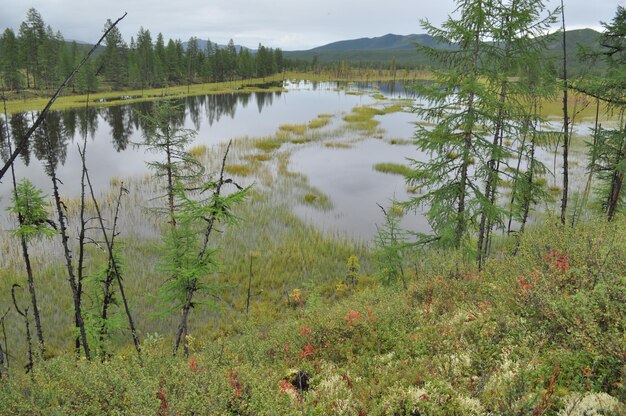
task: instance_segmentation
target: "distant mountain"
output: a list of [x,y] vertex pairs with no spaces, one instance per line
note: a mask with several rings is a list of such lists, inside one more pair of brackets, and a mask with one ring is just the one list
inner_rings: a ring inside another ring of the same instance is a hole
[[[454,45],[442,44],[433,37],[426,34],[415,34],[405,35],[388,34],[379,37],[344,40],[331,43],[308,50],[296,51],[284,51],[285,59],[302,60],[311,62],[315,56],[320,64],[325,64],[342,61],[354,63],[381,65],[389,65],[394,57],[399,66],[415,67],[419,65],[428,66],[433,65],[425,56],[416,50],[415,43],[437,48],[454,48]],[[579,46],[594,50],[598,50],[600,33],[590,28],[566,31],[568,62],[569,69],[575,73],[582,70],[585,66],[580,60],[577,53]],[[555,59],[562,57],[562,34],[557,33],[549,43],[546,53],[547,57]]]
[[289,59],[310,61],[317,55],[317,61],[322,64],[334,62],[345,61],[352,63],[365,63],[376,64],[389,63],[395,56],[397,64],[406,66],[427,65],[430,64],[425,58],[416,52],[415,43],[442,48],[449,48],[449,45],[440,44],[434,37],[426,34],[413,34],[407,35],[388,34],[379,37],[354,39],[335,42],[308,50],[298,51],[284,51],[284,58]]
[[[206,40],[198,39],[198,45],[200,50],[202,51],[206,51],[207,43],[208,45],[208,40]],[[236,44],[235,47],[237,51],[238,54],[242,48],[248,50],[252,53],[256,53],[256,49],[251,49],[241,45]],[[186,51],[188,45],[188,41],[184,41],[186,42],[183,42],[183,47]],[[226,48],[227,45],[218,44],[218,48],[222,49]],[[211,43],[215,44],[215,41]]]
[[383,36],[371,38],[363,38],[334,42],[326,45],[311,49],[311,51],[319,52],[334,51],[367,50],[396,49],[415,49],[414,43],[418,43],[429,46],[439,46],[439,44],[432,36],[424,34],[419,35],[415,34],[405,35],[387,34]]

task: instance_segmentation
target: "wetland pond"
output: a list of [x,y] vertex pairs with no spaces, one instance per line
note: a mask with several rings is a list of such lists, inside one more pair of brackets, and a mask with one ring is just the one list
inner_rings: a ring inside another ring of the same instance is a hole
[[[236,137],[239,144],[259,138],[276,136],[285,125],[305,125],[322,115],[329,121],[321,127],[308,130],[309,138],[305,140],[290,140],[277,151],[284,152],[290,171],[305,179],[308,189],[314,190],[315,198],[326,201],[320,206],[295,197],[291,202],[292,210],[303,220],[330,234],[370,242],[384,219],[378,204],[388,208],[393,200],[404,201],[410,197],[403,176],[376,171],[373,166],[378,163],[408,164],[407,159],[423,160],[428,156],[418,153],[412,141],[417,118],[410,108],[419,102],[409,84],[384,82],[354,83],[286,81],[282,92],[263,92],[192,96],[176,100],[185,110],[178,121],[181,126],[198,131],[192,147],[205,147],[209,150]],[[17,178],[27,177],[47,194],[51,196],[51,184],[45,166],[49,159],[57,166],[57,175],[63,183],[61,190],[64,197],[79,197],[81,164],[77,145],[86,133],[88,166],[96,193],[109,192],[113,183],[130,178],[144,177],[149,171],[145,163],[156,157],[137,144],[143,141],[142,123],[138,113],[149,113],[154,103],[144,102],[117,106],[51,112],[45,123],[48,134],[53,137],[51,149],[46,144],[42,134],[35,134],[28,148],[15,163]],[[381,109],[395,107],[394,111],[382,111],[374,117],[374,126],[365,130],[352,128],[343,119],[354,107],[369,107]],[[5,210],[11,199],[10,175],[0,185],[0,228],[9,229],[14,221]],[[8,121],[13,137],[19,137],[37,117],[37,113],[9,114]],[[422,213],[408,213],[401,218],[401,226],[409,231],[427,232],[429,227]],[[585,169],[583,145],[578,152],[574,151],[572,167],[574,182],[584,180]],[[559,165],[554,163],[552,154],[547,149],[538,155],[551,170],[558,173]],[[239,146],[234,155],[258,151],[255,147]],[[251,176],[240,179],[244,182],[263,185],[261,179]],[[588,134],[589,124],[577,124],[577,133]],[[5,158],[8,150],[4,138],[0,150]],[[558,182],[558,178],[547,178],[550,184]]]

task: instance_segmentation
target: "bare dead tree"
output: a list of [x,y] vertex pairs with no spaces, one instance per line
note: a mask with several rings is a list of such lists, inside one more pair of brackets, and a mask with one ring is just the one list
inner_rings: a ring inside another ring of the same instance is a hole
[[247,291],[246,302],[246,315],[248,315],[249,311],[250,302],[251,296],[251,285],[253,277],[253,267],[252,269],[253,261],[253,257],[254,256],[250,255],[249,270],[249,274]]
[[7,310],[0,320],[0,324],[2,327],[2,332],[4,344],[4,348],[5,350],[4,352],[6,360],[6,366],[7,372],[10,368],[10,360],[8,344],[8,340],[6,330],[6,326],[5,321],[6,317],[10,310],[11,309],[7,309]]
[[[86,188],[85,179],[85,170],[86,172],[85,158],[81,156],[81,178],[80,185],[81,193],[80,197],[79,220],[78,245],[77,285],[77,291],[79,298],[79,302],[82,303],[82,296],[83,290],[82,286],[84,277],[84,268],[85,246],[86,232],[88,220],[85,218],[86,204],[85,192]],[[83,139],[83,146],[86,147],[87,131],[86,127],[81,126]],[[89,104],[89,92],[88,90],[85,108],[85,117],[88,118]],[[80,339],[77,335],[75,342],[75,348],[77,352],[80,350]],[[78,322],[76,322],[76,326],[78,326]]]
[[[103,235],[109,256],[109,260],[113,270],[124,306],[129,324],[134,345],[138,355],[141,356],[141,349],[136,330],[122,281],[120,270],[114,256],[112,243],[108,236],[97,200],[94,193],[88,170],[84,164],[84,172],[88,187],[90,191],[91,197],[95,207],[98,221]],[[82,159],[85,159],[85,149],[81,149],[79,145],[78,149]]]
[[[101,344],[103,344],[107,329],[104,324],[108,318],[108,312],[109,306],[114,302],[114,295],[113,284],[117,275],[114,268],[113,263],[115,260],[110,254],[109,256],[105,279],[103,282],[103,298],[101,312],[101,321],[103,323],[99,329],[99,333]],[[110,242],[112,251],[114,250],[115,239],[118,234],[117,230],[117,226],[122,197],[128,191],[121,182],[119,193],[117,200],[111,233],[111,238]]]
[[563,140],[563,189],[561,205],[561,216],[560,218],[562,225],[565,225],[568,199],[569,174],[568,159],[570,134],[569,125],[568,100],[568,84],[567,67],[566,34],[564,11],[564,5],[563,0],[561,0],[561,6],[562,28],[563,35],[562,44],[563,60],[562,58],[563,66]]
[[[27,274],[27,281],[32,304],[37,336],[41,355],[43,357],[45,353],[45,345],[42,327],[36,294],[33,274],[26,236],[20,233],[20,241],[22,252],[22,256],[24,261]],[[7,121],[5,125],[6,133],[6,137],[9,153],[12,153],[12,147],[8,125],[8,118],[7,113],[6,100],[3,92],[3,98],[4,116]],[[15,197],[16,202],[18,198],[17,189],[17,184],[15,170],[13,165],[11,165],[11,174],[14,197]],[[24,224],[24,218],[23,213],[18,211],[18,224],[22,227]]]
[[[56,168],[54,160],[52,160],[51,140],[46,131],[46,137],[48,149],[49,164],[48,169],[53,185],[53,194],[58,217],[59,227],[68,276],[73,298],[75,325],[79,328],[80,336],[85,356],[89,360],[91,357],[81,307],[81,300],[80,289],[75,274],[66,221],[65,208],[64,204],[61,199],[58,184],[62,182],[56,177]],[[44,131],[46,130],[44,122]]]
[[[6,346],[6,335],[4,323],[4,320],[9,311],[8,309],[0,319],[0,323],[2,326],[4,334],[5,334],[4,339],[4,343],[5,347],[3,348],[2,342],[0,342],[0,379],[7,373],[8,369],[8,352],[5,350],[9,347]],[[6,366],[5,363],[5,356],[6,358]]]
[[13,284],[11,291],[12,298],[14,306],[18,314],[24,318],[26,331],[26,337],[28,349],[27,352],[28,361],[25,367],[27,373],[31,371],[34,365],[33,360],[32,339],[30,331],[29,309],[27,306],[23,311],[19,306],[16,298],[15,291],[16,288],[22,288],[17,284]]
[[98,41],[81,61],[73,70],[57,90],[53,96],[49,101],[34,123],[17,145],[16,148],[0,171],[0,180],[2,179],[9,168],[14,162],[17,157],[24,149],[28,144],[30,138],[36,129],[40,126],[49,110],[52,105],[61,94],[64,89],[68,86],[78,71],[96,50],[109,33],[128,13],[124,13],[124,15],[116,20],[104,33]]

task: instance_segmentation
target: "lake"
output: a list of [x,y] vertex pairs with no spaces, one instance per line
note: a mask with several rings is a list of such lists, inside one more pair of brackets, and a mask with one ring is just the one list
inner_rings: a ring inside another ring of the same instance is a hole
[[[314,142],[290,147],[290,170],[306,175],[310,185],[329,197],[333,208],[321,209],[294,201],[293,211],[303,219],[329,234],[345,235],[368,242],[375,235],[377,225],[385,221],[378,205],[389,207],[393,199],[405,200],[409,198],[403,176],[377,172],[372,168],[376,163],[387,162],[406,164],[406,158],[424,159],[410,142],[415,129],[416,116],[409,111],[395,112],[374,117],[380,124],[374,136],[339,128],[343,116],[357,106],[385,106],[397,99],[417,100],[413,91],[402,83],[376,82],[353,83],[286,81],[283,92],[238,93],[187,97],[177,100],[186,110],[179,121],[182,126],[198,131],[193,145],[211,146],[226,142],[231,138],[272,136],[283,124],[305,124],[322,113],[334,115],[325,131],[337,131],[332,141],[345,143],[340,147],[329,147],[325,142]],[[154,103],[147,102],[117,106],[52,112],[45,125],[55,138],[51,149],[46,146],[42,135],[35,135],[29,149],[18,160],[15,167],[18,178],[27,177],[50,196],[52,187],[44,166],[47,159],[57,165],[57,176],[63,181],[62,194],[71,197],[78,196],[81,167],[77,144],[82,142],[83,133],[88,137],[87,158],[93,184],[97,193],[107,191],[113,178],[139,177],[149,173],[145,163],[155,157],[137,144],[143,141],[143,129],[138,113],[148,113]],[[12,222],[5,210],[11,195],[10,178],[7,174],[0,186],[0,223],[5,229]],[[9,124],[15,134],[24,131],[37,116],[36,112],[9,115]],[[400,223],[408,230],[424,232],[429,230],[427,222],[420,213],[404,215]],[[542,151],[539,158],[551,168],[553,157],[549,151]],[[573,176],[582,178],[584,174],[584,163],[574,164],[574,170],[583,165]],[[584,132],[590,125],[578,124],[577,132]],[[6,155],[6,145],[0,149]]]

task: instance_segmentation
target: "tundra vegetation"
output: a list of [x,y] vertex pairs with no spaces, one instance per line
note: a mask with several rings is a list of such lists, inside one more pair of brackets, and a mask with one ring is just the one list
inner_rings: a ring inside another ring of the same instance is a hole
[[[626,413],[625,365],[626,233],[624,178],[626,171],[625,95],[626,11],[622,6],[604,29],[598,48],[581,52],[589,62],[601,62],[605,72],[568,79],[566,70],[556,78],[550,61],[542,59],[548,27],[564,10],[548,10],[541,0],[457,0],[457,9],[439,29],[425,20],[423,27],[449,49],[419,48],[437,65],[416,89],[426,105],[375,95],[375,105],[359,105],[346,115],[323,114],[303,124],[281,124],[272,136],[237,138],[216,146],[193,145],[194,131],[186,128],[184,110],[165,98],[140,108],[127,122],[142,125],[144,149],[152,152],[151,175],[112,179],[108,189],[93,189],[89,130],[96,115],[88,95],[76,120],[64,119],[59,111],[42,114],[41,126],[29,134],[33,122],[20,113],[5,110],[0,125],[0,151],[4,162],[19,144],[42,160],[54,194],[48,197],[27,178],[19,178],[8,161],[0,181],[11,189],[12,231],[0,230],[0,414],[193,414],[484,415],[493,414],[574,415]],[[373,170],[405,176],[412,198],[380,208],[382,221],[371,244],[321,232],[294,214],[296,203],[321,211],[333,209],[332,199],[289,166],[292,151],[315,142],[338,152],[371,137],[428,155],[427,160],[407,156],[409,164],[380,163]],[[128,46],[110,20],[101,74],[97,60],[82,67],[71,88],[88,93],[104,85],[111,89],[138,88],[147,101],[149,88],[183,84],[190,95],[195,83],[267,76],[283,69],[282,52],[260,46],[255,55],[234,46],[198,48],[198,39],[167,42],[142,28]],[[65,44],[32,8],[17,35],[7,28],[0,42],[3,83],[6,90],[49,90],[77,62],[78,46]],[[568,183],[568,152],[583,142],[569,129],[586,110],[596,121],[588,139],[588,173],[581,190]],[[80,197],[66,197],[57,171],[70,150],[67,131],[72,125],[80,131],[80,173],[69,179],[79,183]],[[419,117],[413,142],[386,138],[379,118],[410,110]],[[548,179],[560,175],[538,160],[540,149],[563,147],[563,186],[550,189]],[[424,211],[430,232],[415,233],[400,226],[401,217]],[[562,98],[562,131],[548,130],[546,108]],[[111,129],[117,143],[129,144],[123,127]]]

